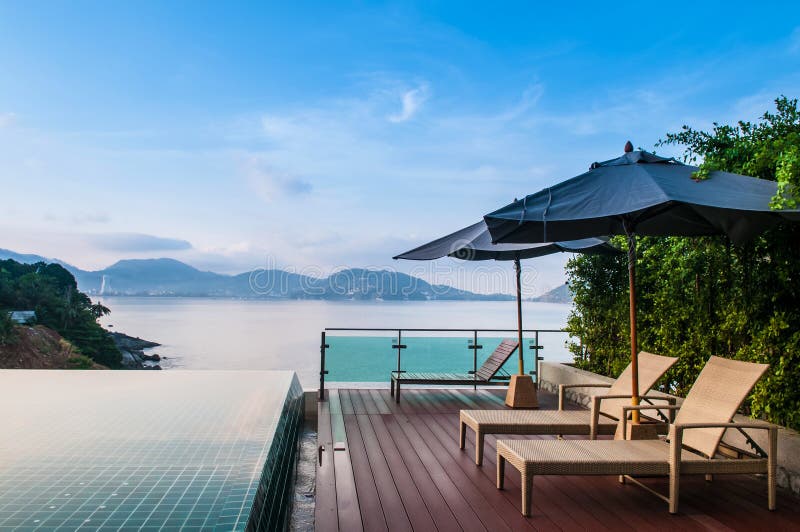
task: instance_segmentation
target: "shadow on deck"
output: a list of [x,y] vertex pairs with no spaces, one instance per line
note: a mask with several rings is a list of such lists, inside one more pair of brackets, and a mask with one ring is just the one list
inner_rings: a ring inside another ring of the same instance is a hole
[[[458,450],[458,413],[460,409],[503,409],[504,390],[427,389],[406,389],[401,404],[395,404],[386,389],[330,389],[329,401],[318,403],[318,441],[324,448],[317,469],[316,492],[316,530],[493,530],[755,530],[784,530],[800,528],[800,500],[789,492],[779,489],[777,512],[767,511],[766,482],[754,476],[724,475],[707,484],[702,477],[687,477],[681,483],[681,512],[670,516],[665,503],[637,486],[619,484],[616,477],[539,476],[534,481],[533,516],[525,519],[520,512],[520,478],[515,468],[506,468],[506,488],[498,491],[495,486],[495,438],[487,435],[484,466],[474,465],[474,432],[467,431],[467,449]],[[556,409],[556,397],[540,391],[541,409]],[[645,484],[666,494],[666,479],[647,479]],[[537,438],[537,436],[507,436],[503,439]]]

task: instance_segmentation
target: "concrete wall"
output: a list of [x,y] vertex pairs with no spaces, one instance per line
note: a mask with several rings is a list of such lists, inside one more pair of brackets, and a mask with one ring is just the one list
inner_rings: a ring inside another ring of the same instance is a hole
[[[778,432],[778,483],[781,487],[790,488],[795,494],[800,494],[800,434],[790,429],[781,427]],[[542,361],[540,367],[540,388],[558,394],[558,384],[605,383],[611,383],[613,379],[582,370],[563,364]],[[599,390],[590,388],[575,388],[567,391],[566,396],[570,400],[589,407],[592,395]],[[737,431],[728,430],[723,440],[741,449],[750,449],[744,437]],[[753,440],[765,450],[767,447],[766,431],[757,430],[748,432]],[[752,422],[755,421],[745,416],[738,415],[733,420]],[[678,405],[682,402],[682,398],[677,398]],[[668,395],[656,392],[657,395]]]

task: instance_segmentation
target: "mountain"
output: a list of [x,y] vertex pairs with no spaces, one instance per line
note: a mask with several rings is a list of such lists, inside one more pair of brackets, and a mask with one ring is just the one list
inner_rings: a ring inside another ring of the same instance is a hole
[[200,270],[174,259],[134,259],[122,260],[102,270],[86,271],[60,261],[35,255],[25,255],[0,249],[0,259],[9,258],[23,263],[54,262],[62,265],[75,276],[80,290],[91,295],[203,296],[279,299],[372,300],[507,300],[513,297],[501,294],[482,295],[442,285],[432,285],[421,279],[402,273],[385,270],[372,270],[356,268],[340,270],[322,279],[279,270],[256,270],[235,275],[226,275]]
[[572,294],[567,284],[563,284],[537,297],[531,299],[531,301],[539,302],[558,303],[572,303]]

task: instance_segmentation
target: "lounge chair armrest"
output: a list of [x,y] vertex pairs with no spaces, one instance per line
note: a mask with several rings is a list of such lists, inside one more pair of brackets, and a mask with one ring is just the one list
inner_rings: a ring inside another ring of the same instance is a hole
[[627,434],[627,427],[628,413],[632,411],[657,410],[657,411],[666,410],[670,412],[669,419],[670,423],[674,418],[674,412],[680,409],[680,406],[672,404],[668,405],[630,405],[622,407],[622,435]]
[[404,370],[393,370],[389,373],[396,374],[406,373],[406,371]]
[[721,422],[717,423],[682,423],[674,425],[675,429],[679,428],[683,430],[687,429],[704,428],[734,428],[770,430],[774,428],[777,430],[777,426],[766,424],[749,423],[729,422]]
[[[704,423],[682,423],[673,425],[672,441],[670,441],[671,455],[671,459],[674,463],[678,463],[682,446],[683,434],[684,430],[704,428],[723,428],[765,430],[768,432],[768,443],[769,449],[766,454],[769,461],[774,463],[777,458],[777,447],[778,429],[777,425],[752,423],[726,422],[720,422]],[[763,452],[759,447],[758,452]]]
[[596,384],[559,384],[558,410],[563,410],[564,401],[565,397],[565,390],[569,388],[610,388],[612,384],[602,384],[598,383]]
[[650,395],[646,394],[640,396],[640,399],[655,400],[661,400],[666,402],[671,405],[675,405],[677,401],[677,397]]
[[[633,396],[629,394],[620,394],[616,395],[603,395],[593,396],[593,399],[597,400],[598,402],[607,399],[632,399]],[[676,399],[671,397],[656,396],[646,395],[639,395],[640,399],[657,400],[661,400],[666,401],[669,405],[673,405],[676,403]],[[640,405],[646,408],[653,408],[657,405]],[[667,409],[666,406],[661,406],[657,408],[663,409]]]

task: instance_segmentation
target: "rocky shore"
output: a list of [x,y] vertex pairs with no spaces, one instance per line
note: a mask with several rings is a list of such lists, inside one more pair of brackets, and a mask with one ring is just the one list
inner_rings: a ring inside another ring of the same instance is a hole
[[132,337],[122,333],[116,332],[110,332],[111,335],[116,345],[123,355],[122,364],[125,368],[130,369],[158,370],[162,369],[159,363],[163,358],[158,354],[146,354],[144,350],[160,346],[161,344],[136,337]]

